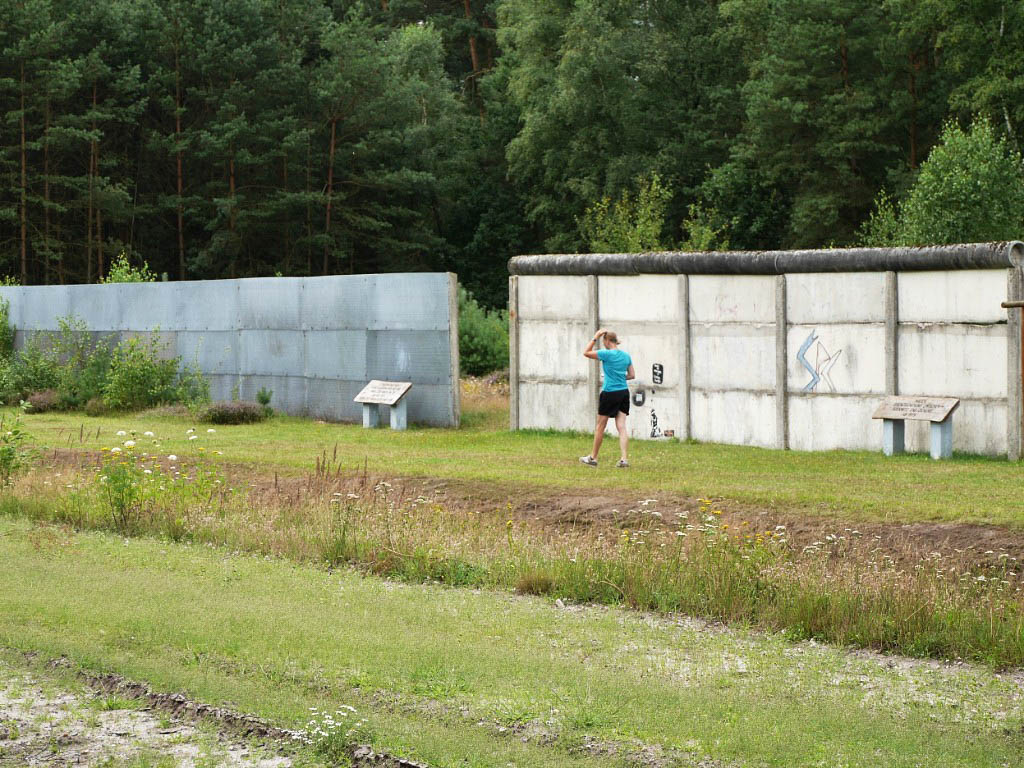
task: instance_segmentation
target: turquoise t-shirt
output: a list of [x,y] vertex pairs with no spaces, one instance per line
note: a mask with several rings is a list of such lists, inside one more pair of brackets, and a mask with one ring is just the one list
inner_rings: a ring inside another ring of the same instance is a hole
[[603,391],[618,391],[628,389],[626,375],[632,362],[629,354],[620,349],[602,349],[597,351],[598,359],[601,360],[604,374]]

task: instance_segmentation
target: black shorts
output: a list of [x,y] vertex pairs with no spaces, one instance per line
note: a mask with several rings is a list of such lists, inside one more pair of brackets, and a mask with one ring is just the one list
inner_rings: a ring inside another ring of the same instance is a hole
[[630,404],[630,394],[628,389],[612,391],[602,391],[600,394],[598,411],[599,415],[605,416],[613,418],[620,412],[628,415]]

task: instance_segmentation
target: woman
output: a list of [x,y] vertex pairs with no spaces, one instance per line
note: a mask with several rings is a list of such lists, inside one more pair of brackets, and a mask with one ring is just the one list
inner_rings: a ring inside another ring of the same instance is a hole
[[[620,459],[616,465],[619,469],[629,466],[627,455],[628,439],[626,428],[626,417],[629,412],[630,397],[627,382],[635,378],[635,372],[630,355],[620,348],[616,333],[601,328],[590,341],[583,353],[586,358],[601,361],[604,375],[604,379],[600,398],[592,454],[580,457],[580,463],[593,467],[598,465],[597,457],[600,450],[608,420],[614,418],[619,437],[620,451]],[[594,350],[595,343],[603,337],[604,349]]]

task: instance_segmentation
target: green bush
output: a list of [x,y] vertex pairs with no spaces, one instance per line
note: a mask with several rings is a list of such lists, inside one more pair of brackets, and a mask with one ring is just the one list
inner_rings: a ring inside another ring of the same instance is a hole
[[112,353],[109,372],[103,387],[103,399],[108,408],[115,410],[135,410],[176,400],[179,357],[165,358],[161,356],[164,347],[156,337],[145,339],[138,337],[131,337],[120,342]]
[[10,304],[8,300],[4,299],[0,299],[0,358],[4,359],[8,359],[13,355],[14,349],[15,332],[10,323]]
[[262,421],[268,417],[268,409],[260,403],[250,401],[235,400],[211,403],[201,414],[201,421],[218,424],[235,424],[254,423]]
[[86,415],[96,417],[106,415],[109,411],[101,396],[90,397],[85,404],[84,409]]
[[[94,340],[83,320],[70,316],[58,319],[58,331],[32,334],[23,348],[8,355],[0,354],[0,401],[11,406],[33,393],[52,390],[57,401],[51,405],[47,395],[47,407],[71,410],[86,409],[96,414],[108,409],[123,410],[168,403],[182,403],[192,406],[209,401],[209,383],[195,365],[183,365],[179,374],[180,358],[164,359],[162,346],[155,337],[146,342],[134,337],[113,348],[107,339]],[[5,321],[10,309],[0,298],[0,348],[4,341],[4,326],[13,340],[13,332]]]
[[459,326],[460,366],[462,373],[472,375],[482,375],[508,367],[509,358],[509,320],[507,310],[497,310],[489,311],[481,307],[469,292],[459,285]]
[[18,372],[13,361],[9,358],[0,358],[0,404],[7,405],[16,405],[21,398],[21,392]]
[[101,283],[128,283],[155,282],[156,276],[149,268],[148,263],[143,261],[140,267],[131,266],[126,251],[122,251],[110,266],[107,276],[101,279]]
[[883,190],[875,200],[875,210],[859,232],[862,244],[870,246],[922,245],[993,241],[1019,238],[1024,227],[1024,160],[1005,137],[1000,137],[989,121],[980,118],[966,131],[955,123],[947,123],[939,141],[921,167],[917,178],[905,198],[896,202]]
[[578,223],[581,235],[591,251],[602,253],[631,253],[664,250],[668,245],[661,235],[665,227],[666,209],[673,196],[672,185],[664,184],[656,172],[648,176],[639,176],[633,181],[638,191],[634,194],[629,188],[614,202],[607,196],[587,208],[582,219]]

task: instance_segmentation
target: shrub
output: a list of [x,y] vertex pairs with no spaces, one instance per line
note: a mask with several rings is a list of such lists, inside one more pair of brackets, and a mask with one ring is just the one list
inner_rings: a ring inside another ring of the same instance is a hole
[[637,177],[634,182],[638,192],[634,195],[628,188],[615,203],[609,197],[605,197],[586,209],[582,220],[578,221],[580,231],[584,240],[593,252],[614,253],[629,253],[664,250],[667,242],[662,239],[662,232],[665,227],[666,209],[673,196],[671,185],[663,184],[657,172],[647,176]]
[[48,389],[31,393],[28,397],[26,401],[30,407],[30,413],[43,413],[48,411],[59,410],[61,406],[60,399],[57,391],[53,389]]
[[149,268],[148,263],[143,261],[140,267],[133,267],[128,259],[127,253],[123,250],[111,265],[106,277],[101,279],[101,283],[128,283],[155,282],[156,276]]
[[179,358],[161,358],[163,348],[159,340],[154,337],[147,340],[139,337],[133,337],[120,342],[112,353],[109,373],[103,386],[103,398],[106,405],[112,410],[134,410],[176,400]]
[[459,286],[459,336],[461,373],[469,375],[482,375],[507,367],[509,359],[509,322],[507,310],[497,310],[489,311],[481,307],[469,292]]
[[8,300],[4,299],[0,299],[0,358],[8,359],[13,355],[15,334],[14,328],[10,324],[10,304]]
[[270,405],[273,393],[273,391],[263,387],[261,387],[256,396],[257,402],[262,406],[267,417],[273,415],[273,409]]
[[0,418],[0,488],[10,487],[13,476],[30,463],[34,450],[26,444],[31,441],[31,436],[21,428],[20,412],[14,419],[13,423],[7,423],[5,418]]
[[107,414],[109,410],[101,396],[95,396],[90,398],[85,404],[84,409],[86,415],[95,417]]
[[19,378],[13,362],[11,359],[0,358],[0,404],[8,405],[17,404],[21,394]]
[[263,405],[257,402],[237,400],[223,401],[213,403],[204,410],[201,417],[201,421],[218,424],[239,424],[260,422],[267,418],[267,413]]

